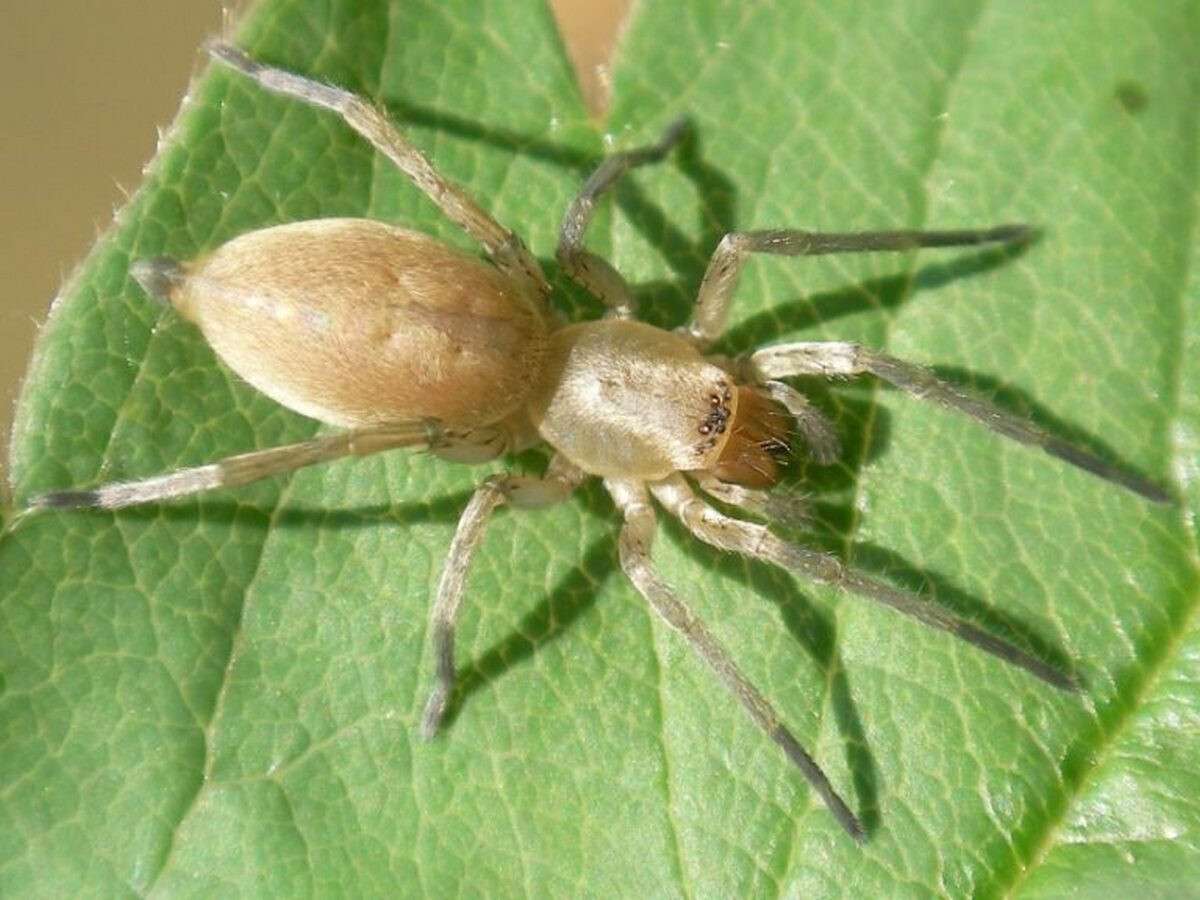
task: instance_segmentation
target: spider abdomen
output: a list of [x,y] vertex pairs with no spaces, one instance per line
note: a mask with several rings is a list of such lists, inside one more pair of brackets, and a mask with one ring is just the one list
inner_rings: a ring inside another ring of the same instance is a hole
[[366,219],[321,219],[277,226],[244,234],[182,271],[171,284],[170,299],[182,315],[197,324],[219,357],[247,382],[285,406],[323,422],[352,427],[431,417],[451,425],[481,426],[500,421],[522,404],[544,356],[547,327],[536,297],[494,267],[425,235]]

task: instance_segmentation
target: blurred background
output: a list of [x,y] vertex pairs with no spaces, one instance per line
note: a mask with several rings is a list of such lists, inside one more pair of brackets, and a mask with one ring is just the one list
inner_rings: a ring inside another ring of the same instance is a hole
[[[0,425],[5,457],[14,404],[38,326],[58,290],[123,203],[125,190],[134,191],[157,143],[157,127],[171,122],[190,76],[199,64],[198,45],[221,28],[226,0],[163,0],[98,4],[82,16],[79,0],[47,0],[41,3],[9,3],[5,10],[5,27],[0,30],[0,106],[6,114],[5,137],[0,146],[6,212],[4,241],[0,243],[0,282],[5,288],[0,308]],[[607,99],[607,61],[632,0],[550,0],[594,115],[601,118]]]

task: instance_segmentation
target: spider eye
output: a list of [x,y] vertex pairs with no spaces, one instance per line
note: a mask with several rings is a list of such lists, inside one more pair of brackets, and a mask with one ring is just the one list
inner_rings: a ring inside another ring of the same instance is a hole
[[[727,423],[732,413],[727,401],[732,397],[725,384],[718,384],[718,391],[709,395],[708,400],[711,408],[701,421],[698,430],[701,435],[707,436],[714,433],[719,435],[725,433],[727,429]],[[714,446],[715,441],[708,441],[703,445],[702,450],[707,450]],[[725,400],[721,399],[724,394]]]

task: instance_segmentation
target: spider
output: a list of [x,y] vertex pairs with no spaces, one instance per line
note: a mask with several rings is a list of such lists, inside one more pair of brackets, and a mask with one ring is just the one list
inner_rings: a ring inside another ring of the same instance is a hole
[[705,355],[724,327],[741,268],[752,253],[792,256],[1021,243],[1033,234],[1022,224],[972,230],[823,233],[785,229],[726,234],[709,260],[688,325],[671,332],[635,320],[633,294],[613,266],[584,248],[584,236],[599,200],[629,169],[665,158],[687,128],[685,119],[672,123],[655,144],[610,156],[587,180],[562,221],[557,259],[564,272],[602,301],[607,313],[599,320],[565,324],[550,310],[550,285],[524,243],[439,172],[374,106],[350,92],[256,61],[229,44],[213,44],[209,53],[264,88],[335,113],[389,159],[486,253],[486,262],[422,234],[366,219],[324,219],[286,224],[246,233],[191,264],[163,258],[135,261],[130,272],[148,294],[163,299],[199,327],[219,358],[252,386],[294,411],[344,430],[313,439],[140,480],[35,496],[31,508],[93,507],[111,509],[232,487],[325,461],[401,448],[419,448],[455,462],[480,462],[543,443],[555,451],[542,478],[494,474],[482,482],[461,514],[431,612],[436,676],[420,725],[427,739],[438,732],[455,689],[454,638],[470,561],[497,506],[542,507],[565,500],[586,478],[600,477],[623,517],[618,547],[621,567],[650,608],[685,639],[768,737],[781,747],[853,840],[866,840],[863,824],[721,643],[655,570],[650,552],[657,525],[652,499],[702,542],[770,563],[889,607],[954,635],[1064,691],[1079,689],[1073,677],[913,594],[874,579],[832,556],[780,538],[762,524],[726,514],[709,503],[712,499],[766,521],[795,517],[795,504],[772,487],[795,434],[819,464],[835,460],[840,445],[831,421],[782,379],[800,375],[843,377],[871,374],[908,393],[966,413],[1002,435],[1032,446],[1160,503],[1169,497],[1158,485],[1129,474],[909,362],[848,342],[795,342],[763,347],[735,359]]

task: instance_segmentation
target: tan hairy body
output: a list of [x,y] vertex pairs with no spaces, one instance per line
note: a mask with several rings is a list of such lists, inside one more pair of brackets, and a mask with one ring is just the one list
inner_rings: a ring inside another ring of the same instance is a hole
[[[368,220],[324,218],[249,232],[188,266],[172,282],[166,296],[183,317],[195,323],[224,362],[251,385],[287,407],[331,425],[357,427],[430,419],[453,431],[499,426],[509,435],[527,434],[530,427],[586,474],[658,480],[675,471],[712,469],[739,425],[737,399],[729,373],[709,362],[687,338],[634,321],[613,319],[574,324],[557,329],[530,288],[493,267],[422,234]],[[714,410],[726,412],[705,429]]]

